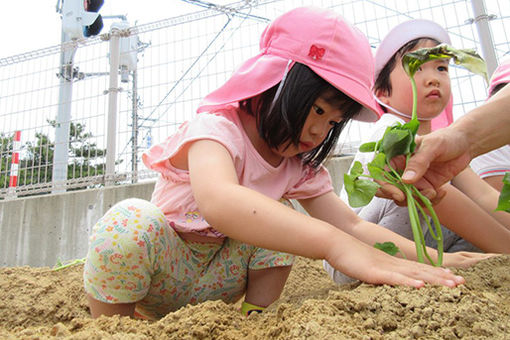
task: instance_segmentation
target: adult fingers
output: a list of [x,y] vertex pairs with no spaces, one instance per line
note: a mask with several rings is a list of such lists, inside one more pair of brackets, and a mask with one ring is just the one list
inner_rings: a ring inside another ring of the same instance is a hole
[[423,142],[423,137],[416,137],[417,148],[417,152],[411,156],[405,168],[402,176],[402,180],[406,183],[414,183],[421,179],[429,167],[431,162],[437,157],[436,150],[433,146],[429,146],[429,144]]

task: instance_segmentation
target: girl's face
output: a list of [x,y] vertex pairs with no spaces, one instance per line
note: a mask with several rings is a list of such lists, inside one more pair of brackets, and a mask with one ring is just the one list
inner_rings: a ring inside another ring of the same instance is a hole
[[283,157],[293,157],[299,154],[313,150],[323,142],[332,128],[337,124],[341,122],[343,118],[343,113],[338,107],[331,104],[322,97],[319,97],[312,106],[303,127],[298,145],[291,143],[285,144],[277,148],[276,152]]
[[[417,111],[418,119],[422,118],[428,120],[433,118],[440,114],[446,106],[449,100],[451,93],[451,88],[450,79],[448,71],[448,60],[443,59],[439,59],[424,63],[415,74],[414,78],[417,86]],[[391,95],[378,93],[378,98],[384,103],[405,114],[411,115],[412,111],[412,89],[410,80],[403,68],[400,58],[390,76],[392,91]],[[415,50],[420,48],[433,47],[437,45],[434,41],[428,40],[416,46]]]

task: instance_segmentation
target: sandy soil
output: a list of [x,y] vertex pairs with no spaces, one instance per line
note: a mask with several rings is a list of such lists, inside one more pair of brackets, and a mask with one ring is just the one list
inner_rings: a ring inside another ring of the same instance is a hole
[[28,267],[0,268],[0,339],[237,339],[510,339],[510,256],[502,256],[487,260],[467,270],[457,271],[468,280],[465,285],[453,289],[431,286],[417,290],[403,287],[375,286],[366,284],[354,284],[336,287],[321,268],[321,262],[299,258],[292,272],[282,298],[264,313],[245,318],[237,312],[238,306],[216,301],[183,308],[157,322],[151,322],[118,317],[93,319],[89,316],[81,281],[82,266],[78,265],[59,271],[54,271],[49,268],[32,268]]

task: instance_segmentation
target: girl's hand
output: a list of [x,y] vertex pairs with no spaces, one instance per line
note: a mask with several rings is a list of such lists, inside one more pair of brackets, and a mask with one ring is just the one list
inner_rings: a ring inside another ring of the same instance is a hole
[[[402,285],[418,288],[422,287],[427,283],[452,287],[465,283],[464,278],[454,274],[448,269],[432,266],[398,258],[387,254],[363,243],[353,242],[347,247],[337,245],[326,259],[333,267],[349,276],[368,283],[377,284]],[[357,249],[347,249],[354,245]],[[477,260],[472,260],[472,264],[477,262]]]
[[486,253],[482,253],[466,252],[462,252],[450,253],[444,253],[444,260],[443,265],[446,267],[454,267],[465,268],[474,265],[480,261],[487,259],[491,257],[499,255],[499,254]]

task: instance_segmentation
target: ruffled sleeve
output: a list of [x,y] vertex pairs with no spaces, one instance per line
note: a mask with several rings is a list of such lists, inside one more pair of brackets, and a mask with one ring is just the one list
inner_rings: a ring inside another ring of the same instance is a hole
[[187,171],[176,169],[170,164],[169,160],[174,156],[187,144],[198,140],[207,139],[213,140],[221,144],[228,150],[237,167],[237,162],[242,154],[243,143],[241,133],[236,125],[228,118],[226,113],[220,114],[203,113],[198,115],[194,120],[183,123],[175,134],[167,138],[164,142],[152,147],[142,155],[142,159],[145,165],[150,169],[159,172],[165,177],[178,180],[188,176]]

